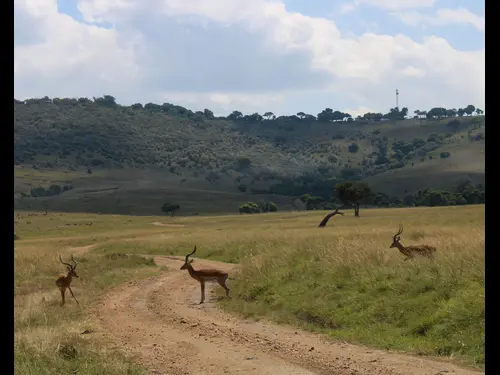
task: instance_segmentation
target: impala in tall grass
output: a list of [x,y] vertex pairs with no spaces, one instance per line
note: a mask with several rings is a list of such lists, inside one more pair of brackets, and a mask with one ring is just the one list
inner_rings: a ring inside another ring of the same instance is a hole
[[61,305],[62,307],[65,303],[65,293],[67,288],[79,306],[79,304],[71,289],[71,284],[73,277],[78,278],[78,276],[75,270],[77,266],[77,262],[74,259],[72,254],[71,260],[74,264],[65,263],[62,259],[60,254],[59,259],[61,263],[67,266],[67,274],[60,274],[56,281],[56,284],[60,291],[62,300]]
[[398,232],[393,236],[393,241],[389,248],[397,248],[402,254],[406,256],[404,260],[405,261],[409,259],[413,259],[417,255],[418,255],[434,259],[436,248],[428,245],[423,245],[403,246],[400,242],[400,236],[403,231],[403,225],[400,223]]

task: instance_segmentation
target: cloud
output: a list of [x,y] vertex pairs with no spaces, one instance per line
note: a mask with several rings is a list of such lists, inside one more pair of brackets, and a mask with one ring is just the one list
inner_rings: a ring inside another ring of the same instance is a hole
[[374,109],[364,106],[359,106],[361,107],[350,109],[346,108],[339,110],[341,111],[349,114],[354,118],[358,116],[362,116],[367,113],[377,113],[378,111]]
[[398,18],[403,22],[411,26],[426,25],[444,26],[463,25],[469,25],[475,28],[479,31],[484,32],[485,28],[485,17],[475,14],[464,8],[458,8],[456,9],[440,9],[433,15],[429,15],[416,11],[395,12],[391,14]]
[[[301,111],[316,114],[324,108],[370,108],[374,111],[387,111],[394,103],[394,91],[397,86],[401,92],[401,101],[424,109],[442,102],[453,108],[471,103],[484,107],[484,48],[473,51],[457,51],[444,39],[430,36],[419,43],[404,35],[384,35],[372,32],[352,37],[340,30],[334,21],[288,11],[280,1],[255,0],[251,2],[240,0],[79,0],[78,7],[85,22],[80,22],[67,15],[58,12],[56,1],[20,0],[15,2],[15,98],[52,96],[88,97],[112,94],[121,103],[172,102],[197,110],[208,108],[221,115],[236,109],[245,112],[295,113]],[[397,2],[361,0],[366,4],[395,8]],[[410,0],[398,2],[400,9],[415,3]],[[418,4],[431,4],[429,0]]]
[[434,6],[436,0],[352,0],[352,2],[343,4],[341,7],[341,13],[347,13],[352,11],[360,6],[369,6],[383,9],[394,10],[408,9],[425,8],[429,8]]

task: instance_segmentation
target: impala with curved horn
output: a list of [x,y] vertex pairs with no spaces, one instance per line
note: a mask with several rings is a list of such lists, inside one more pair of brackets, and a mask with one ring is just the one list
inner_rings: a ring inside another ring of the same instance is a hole
[[66,289],[68,289],[78,305],[80,305],[73,293],[70,285],[73,277],[78,278],[78,276],[75,270],[77,266],[77,263],[74,259],[72,254],[71,256],[71,260],[73,263],[73,265],[64,262],[59,254],[59,259],[61,263],[67,266],[68,273],[65,275],[63,274],[59,275],[58,279],[56,280],[56,284],[60,291],[62,300],[61,305],[62,307],[65,303],[65,295]]
[[199,282],[201,287],[201,299],[200,304],[204,303],[205,297],[205,282],[210,281],[216,281],[224,288],[226,292],[226,296],[229,297],[229,293],[230,289],[226,285],[225,283],[228,277],[228,273],[215,269],[203,269],[197,270],[193,269],[192,265],[193,259],[189,260],[189,257],[196,252],[196,246],[194,246],[194,250],[190,254],[186,255],[184,265],[179,269],[184,270],[188,270],[190,276]]
[[403,225],[400,223],[398,232],[393,236],[393,242],[390,247],[391,248],[397,247],[402,254],[406,256],[405,261],[413,258],[417,255],[425,256],[426,257],[433,258],[436,252],[436,248],[432,246],[427,245],[423,245],[403,246],[400,242],[400,236],[403,231]]

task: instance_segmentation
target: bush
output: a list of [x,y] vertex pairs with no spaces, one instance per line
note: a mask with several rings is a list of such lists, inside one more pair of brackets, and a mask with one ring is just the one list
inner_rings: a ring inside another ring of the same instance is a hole
[[161,210],[162,212],[167,213],[171,212],[173,217],[175,211],[176,211],[180,209],[180,207],[178,204],[174,204],[170,203],[167,202],[162,205]]
[[247,190],[247,186],[245,184],[242,184],[238,185],[238,190],[241,192],[246,192]]
[[260,213],[260,209],[257,204],[256,204],[252,202],[249,202],[239,207],[239,211],[241,215],[241,213],[246,213],[250,214],[255,213]]
[[449,152],[441,152],[440,154],[440,158],[449,158],[451,155],[451,153]]
[[348,151],[352,153],[356,153],[359,151],[359,147],[358,144],[354,143],[351,143],[348,147]]
[[265,212],[277,212],[278,210],[278,209],[277,205],[273,202],[269,202],[265,201],[260,203],[259,204],[260,211]]

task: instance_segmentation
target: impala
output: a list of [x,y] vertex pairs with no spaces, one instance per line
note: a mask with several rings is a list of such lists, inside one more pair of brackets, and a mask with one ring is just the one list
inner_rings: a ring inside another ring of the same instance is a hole
[[66,275],[62,274],[56,279],[56,284],[60,291],[62,300],[61,305],[62,307],[65,303],[65,295],[66,289],[68,289],[78,305],[80,305],[73,293],[70,285],[72,281],[73,277],[77,278],[79,277],[75,271],[77,264],[72,255],[71,260],[74,264],[72,265],[68,263],[63,262],[60,254],[59,259],[61,263],[67,266],[68,273]]
[[188,270],[190,276],[199,282],[201,287],[201,299],[200,304],[204,303],[205,297],[205,283],[208,281],[216,281],[224,288],[226,292],[226,296],[229,297],[229,293],[230,289],[226,286],[225,282],[228,277],[228,273],[215,269],[203,269],[195,270],[192,266],[193,259],[189,260],[189,257],[196,252],[196,246],[194,246],[194,250],[190,254],[186,255],[184,265],[179,269],[184,270]]
[[402,254],[406,256],[405,261],[415,257],[415,255],[421,255],[426,257],[433,258],[436,252],[436,248],[432,246],[425,245],[403,246],[400,242],[400,235],[403,231],[403,226],[400,224],[398,233],[395,234],[393,238],[393,242],[390,247],[391,248],[397,247]]

